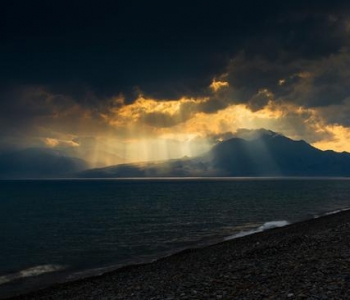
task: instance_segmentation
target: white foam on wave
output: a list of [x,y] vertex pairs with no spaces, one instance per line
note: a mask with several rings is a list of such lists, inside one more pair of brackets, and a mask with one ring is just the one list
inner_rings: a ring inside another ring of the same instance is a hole
[[278,221],[273,221],[267,222],[257,228],[250,230],[246,231],[242,231],[238,233],[224,238],[224,240],[230,240],[241,237],[246,236],[264,231],[269,229],[286,226],[290,224],[288,221],[284,220],[280,220]]
[[24,278],[31,277],[53,272],[60,271],[66,268],[66,266],[49,264],[47,265],[43,265],[37,266],[23,270],[20,271],[16,273],[13,273],[2,276],[0,276],[0,285],[3,284],[16,280]]

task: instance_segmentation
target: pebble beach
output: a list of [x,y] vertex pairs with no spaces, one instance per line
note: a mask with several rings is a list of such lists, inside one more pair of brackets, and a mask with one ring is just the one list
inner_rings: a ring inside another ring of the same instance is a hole
[[6,299],[17,300],[55,300],[72,299],[76,300],[95,299],[105,300],[120,299],[291,299],[350,299],[350,211],[342,212],[239,238],[202,248],[190,249],[148,264],[130,266],[99,276],[57,285],[52,287]]

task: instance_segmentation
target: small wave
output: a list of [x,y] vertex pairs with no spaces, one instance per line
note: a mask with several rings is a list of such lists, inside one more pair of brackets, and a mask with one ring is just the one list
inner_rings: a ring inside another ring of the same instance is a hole
[[284,220],[279,220],[281,221],[273,221],[267,222],[257,228],[250,230],[246,231],[242,231],[238,233],[224,238],[225,241],[230,240],[241,237],[246,236],[264,231],[270,229],[279,227],[283,227],[290,224],[288,221]]
[[350,208],[342,208],[344,209],[340,209],[332,211],[331,211],[318,215],[319,214],[314,215],[315,220],[317,218],[323,217],[321,216],[326,216],[336,214],[341,212],[350,210]]
[[49,273],[53,272],[60,271],[66,268],[66,267],[67,266],[47,264],[49,265],[43,265],[37,266],[23,270],[19,271],[20,272],[8,274],[0,277],[0,285],[16,280],[29,277],[37,276],[45,273]]

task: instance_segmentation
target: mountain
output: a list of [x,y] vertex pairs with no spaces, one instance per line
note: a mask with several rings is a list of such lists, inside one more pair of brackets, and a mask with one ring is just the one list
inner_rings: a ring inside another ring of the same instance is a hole
[[332,151],[323,151],[313,147],[304,141],[295,141],[275,132],[267,130],[257,130],[249,134],[249,138],[245,139],[239,137],[235,137],[217,144],[206,154],[193,158],[185,158],[167,161],[138,164],[126,164],[97,169],[86,170],[77,174],[78,177],[94,177],[98,178],[125,177],[165,177],[222,176],[227,177],[232,176],[236,177],[241,176],[343,176],[350,176],[350,154],[345,152],[339,153]]
[[86,162],[78,158],[66,156],[55,150],[44,148],[29,148],[5,153],[0,155],[0,178],[48,178],[65,176],[65,175],[78,172],[88,168],[88,166]]
[[350,176],[350,153],[339,153],[332,151],[322,151],[310,145],[304,141],[295,141],[274,132],[269,131],[249,141],[238,138],[234,138],[216,145],[211,151],[212,163],[213,167],[218,169],[225,173],[226,176]]

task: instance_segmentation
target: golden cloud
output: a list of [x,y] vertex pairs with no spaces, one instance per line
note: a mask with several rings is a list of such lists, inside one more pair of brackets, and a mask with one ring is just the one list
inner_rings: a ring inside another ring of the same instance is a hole
[[313,143],[313,146],[320,149],[325,150],[333,149],[338,152],[344,152],[342,151],[350,152],[350,146],[349,142],[350,138],[350,129],[341,125],[325,125],[325,126],[322,130],[326,131],[330,133],[332,137],[328,139],[326,139]]
[[216,92],[221,89],[224,88],[229,87],[229,83],[226,81],[222,81],[214,79],[211,84],[210,87],[214,92]]
[[53,138],[45,138],[44,141],[45,145],[52,148],[59,147],[78,147],[80,146],[79,143],[76,142],[71,140],[60,140]]
[[196,110],[196,106],[209,100],[206,98],[186,98],[184,97],[177,100],[157,100],[146,98],[139,96],[134,103],[111,109],[108,113],[102,113],[101,116],[103,120],[112,126],[121,128],[126,127],[132,127],[136,125],[148,125],[156,127],[168,127],[170,123],[173,125],[184,121],[191,117],[191,116]]

